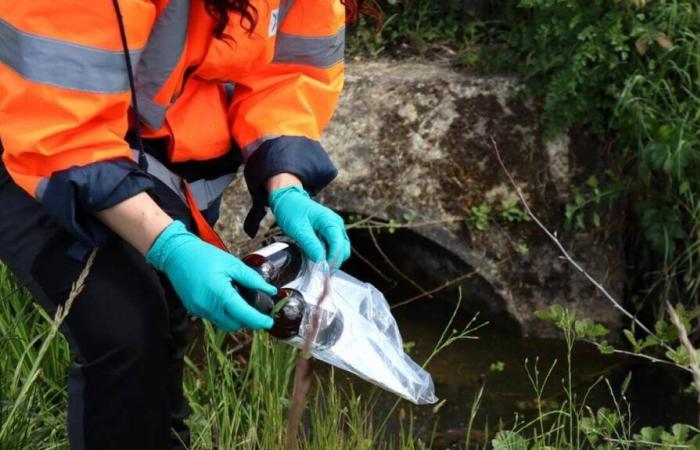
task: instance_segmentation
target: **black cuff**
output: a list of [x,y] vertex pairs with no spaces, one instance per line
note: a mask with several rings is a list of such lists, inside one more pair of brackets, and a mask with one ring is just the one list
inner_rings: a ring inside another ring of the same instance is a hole
[[112,232],[93,216],[94,213],[111,207],[132,196],[152,188],[153,183],[149,176],[140,170],[136,163],[128,159],[118,159],[93,163],[86,166],[75,166],[52,174],[45,187],[38,192],[38,199],[54,218],[83,244],[89,247],[95,247],[104,243],[112,236]]
[[305,137],[289,136],[285,136],[265,141],[247,160],[244,173],[247,185],[252,198],[253,204],[244,222],[244,230],[249,236],[254,237],[266,213],[265,208],[268,202],[268,193],[265,188],[265,183],[270,177],[282,173],[292,173],[302,181],[305,190],[312,195],[316,194],[332,181],[339,173],[320,143]]

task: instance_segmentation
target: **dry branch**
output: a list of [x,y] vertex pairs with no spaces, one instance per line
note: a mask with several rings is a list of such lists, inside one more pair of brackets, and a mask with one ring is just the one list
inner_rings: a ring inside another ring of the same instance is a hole
[[[654,333],[635,316],[624,308],[610,293],[577,262],[571,256],[558,239],[538,218],[532,211],[521,190],[506,167],[503,161],[497,145],[493,137],[490,138],[499,164],[510,182],[529,216],[557,247],[564,258],[591,283],[597,288],[612,305],[641,329],[650,335],[656,337]],[[668,350],[673,350],[666,343],[661,343]]]

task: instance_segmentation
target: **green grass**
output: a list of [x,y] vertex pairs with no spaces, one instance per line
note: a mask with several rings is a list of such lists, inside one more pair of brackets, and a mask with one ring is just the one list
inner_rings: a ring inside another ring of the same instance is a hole
[[377,30],[374,21],[362,17],[358,26],[350,28],[347,50],[351,58],[380,57],[422,57],[435,58],[459,65],[472,65],[477,62],[479,54],[477,45],[487,40],[491,24],[488,20],[475,20],[469,3],[461,0],[381,0],[377,2],[382,9],[384,18],[382,26]]
[[[244,365],[231,352],[231,339],[205,322],[200,351],[193,353],[201,356],[187,358],[184,389],[193,411],[189,420],[192,434],[191,449],[275,449],[284,447],[293,375],[299,352],[285,344],[277,342],[264,333],[255,333]],[[35,449],[68,449],[65,425],[67,370],[70,358],[67,344],[57,331],[63,315],[53,318],[44,313],[15,281],[4,266],[0,265],[0,447],[4,450]],[[299,435],[299,449],[397,449],[404,450],[426,448],[413,439],[411,426],[400,427],[400,431],[392,435],[374,429],[372,408],[377,391],[364,398],[338,388],[332,372],[328,376],[317,378],[305,406],[303,426]],[[459,336],[447,333],[446,338],[437,344],[443,348]]]
[[56,323],[31,301],[30,296],[12,278],[5,267],[0,264],[0,448],[8,450],[36,448],[41,449],[54,449],[65,448],[66,436],[65,428],[67,395],[65,387],[66,365],[69,358],[68,345],[61,339],[57,339]]
[[[205,323],[200,350],[187,359],[184,389],[191,406],[192,450],[219,449],[284,449],[293,376],[298,352],[287,345],[272,340],[265,333],[255,333],[244,365],[232,354],[230,337]],[[68,449],[65,425],[66,395],[65,387],[69,357],[67,344],[57,331],[63,316],[61,311],[52,319],[37,307],[0,264],[0,448],[4,450],[35,449]],[[542,401],[542,394],[550,380],[551,369],[538,367],[536,362],[526,363],[526,372],[531,381],[538,412],[534,417],[517,416],[512,420],[500,421],[495,429],[474,430],[473,426],[484,398],[484,387],[479,391],[471,405],[465,406],[465,436],[459,448],[504,450],[593,448],[597,450],[647,448],[640,442],[652,443],[648,448],[697,448],[700,443],[698,429],[685,425],[676,425],[670,430],[647,428],[637,435],[631,432],[629,409],[622,394],[601,377],[591,387],[607,385],[614,408],[593,410],[588,406],[587,395],[577,398],[570,378],[576,363],[569,357],[566,362],[569,376],[561,381],[565,393],[560,403]],[[423,450],[431,448],[434,430],[425,443],[416,438],[416,421],[411,408],[397,400],[389,411],[379,416],[374,411],[377,389],[361,397],[350,388],[341,389],[336,382],[334,371],[329,371],[327,375],[317,378],[307,399],[297,447],[310,450],[346,449]],[[473,320],[460,331],[452,328],[459,309],[459,303],[427,362],[457,340],[469,338],[480,326]],[[562,327],[571,356],[573,347],[573,330]]]

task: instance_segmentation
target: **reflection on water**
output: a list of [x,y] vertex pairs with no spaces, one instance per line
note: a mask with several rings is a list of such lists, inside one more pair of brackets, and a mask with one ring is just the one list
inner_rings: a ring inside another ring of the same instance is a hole
[[[475,425],[476,430],[482,430],[488,425],[491,430],[500,423],[508,427],[517,415],[532,418],[535,411],[534,391],[525,368],[526,360],[532,371],[536,361],[542,375],[553,365],[552,373],[544,392],[545,408],[563,400],[566,371],[566,347],[563,340],[525,338],[502,326],[510,322],[491,316],[478,319],[493,322],[474,333],[479,338],[456,342],[433,359],[427,368],[433,377],[438,397],[445,400],[436,413],[433,406],[415,407],[402,400],[389,426],[397,427],[400,408],[413,412],[417,434],[429,436],[434,426],[440,436],[438,448],[451,445],[452,441],[462,441],[473,400],[480,388],[484,386],[484,394]],[[669,425],[676,422],[694,423],[696,415],[696,404],[692,397],[682,393],[689,381],[682,373],[634,359],[600,354],[593,346],[577,345],[573,357],[573,381],[578,398],[588,395],[590,407],[612,406],[610,389],[604,381],[589,391],[590,386],[603,377],[609,380],[614,392],[619,393],[619,387],[628,373],[633,372],[627,396],[636,428],[646,425]],[[393,310],[405,342],[410,348],[410,355],[420,364],[428,357],[453,312],[453,299],[437,296],[431,299],[426,298]],[[376,255],[360,232],[352,236],[354,246],[372,260],[373,264],[393,281],[387,281],[356,258],[351,259],[344,268],[347,272],[374,284],[384,292],[390,303],[414,296],[416,289],[396,275]],[[377,395],[373,413],[375,420],[382,420],[394,404],[396,397],[381,392],[362,381],[336,373],[336,378],[353,384],[354,389],[365,395]],[[463,297],[464,310],[459,313],[453,328],[461,329],[477,311],[470,310],[469,291]],[[383,245],[391,245],[391,240],[385,238]]]

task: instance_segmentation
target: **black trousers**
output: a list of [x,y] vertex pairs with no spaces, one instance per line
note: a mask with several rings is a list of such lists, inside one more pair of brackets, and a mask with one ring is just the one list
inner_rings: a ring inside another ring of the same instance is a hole
[[[62,327],[74,357],[69,376],[68,430],[72,450],[135,450],[139,449],[160,450],[185,448],[190,436],[184,421],[189,414],[182,388],[183,357],[191,326],[187,314],[168,281],[151,268],[134,248],[117,238],[99,249],[83,291],[76,300]],[[73,238],[54,222],[37,202],[18,187],[0,163],[0,258],[31,292],[36,300],[51,314],[67,299],[71,286],[83,268],[83,263],[72,258],[67,251],[75,243]],[[152,195],[170,215],[192,226],[189,214],[183,203],[163,185],[158,184]]]

